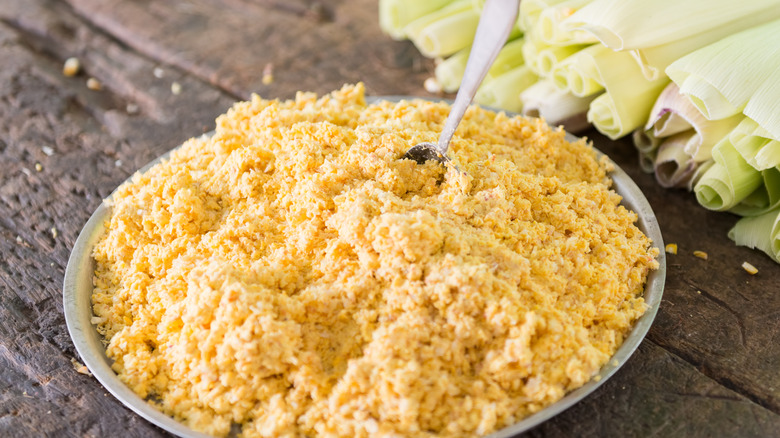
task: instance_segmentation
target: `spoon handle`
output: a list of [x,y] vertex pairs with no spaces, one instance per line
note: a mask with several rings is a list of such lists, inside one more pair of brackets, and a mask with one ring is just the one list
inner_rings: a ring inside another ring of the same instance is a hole
[[454,133],[480,85],[507,39],[512,28],[516,21],[520,0],[487,0],[482,11],[461,84],[438,141],[437,148],[442,155],[446,154],[449,144]]

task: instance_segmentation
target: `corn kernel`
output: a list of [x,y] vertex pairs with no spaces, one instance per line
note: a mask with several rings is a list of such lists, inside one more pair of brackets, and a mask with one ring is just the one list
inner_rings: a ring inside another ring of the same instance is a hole
[[693,255],[701,259],[706,260],[708,259],[708,255],[706,252],[698,250],[693,252]]
[[441,93],[442,89],[442,87],[440,83],[434,78],[432,77],[428,77],[424,82],[424,87],[427,92],[434,94]]
[[673,243],[672,243],[665,245],[665,249],[666,253],[673,254],[677,254],[677,248],[678,250],[677,244]]
[[758,269],[754,266],[748,262],[743,262],[742,267],[745,271],[752,275],[754,275],[758,273]]
[[74,57],[69,57],[65,62],[63,66],[63,75],[69,77],[75,76],[79,72],[80,68],[80,63],[79,59]]
[[262,78],[262,82],[264,85],[268,85],[272,83],[274,79],[273,72],[273,64],[269,63],[264,68]]
[[86,84],[87,88],[91,90],[98,91],[102,89],[102,85],[100,81],[95,78],[91,77],[87,80]]

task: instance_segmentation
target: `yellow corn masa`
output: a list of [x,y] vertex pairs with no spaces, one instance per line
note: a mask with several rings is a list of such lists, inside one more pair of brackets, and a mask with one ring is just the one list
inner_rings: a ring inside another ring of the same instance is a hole
[[97,264],[93,300],[95,317],[118,376],[142,397],[150,397],[160,409],[199,431],[225,437],[233,424],[241,424],[242,436],[362,436],[388,434],[458,436],[483,434],[510,424],[549,405],[590,379],[609,359],[646,306],[641,296],[646,274],[657,266],[651,242],[634,225],[637,215],[618,205],[621,198],[609,189],[608,167],[583,140],[572,144],[542,122],[469,108],[449,151],[458,169],[400,159],[410,145],[437,139],[448,110],[445,104],[420,101],[365,103],[363,86],[356,84],[322,97],[301,92],[291,101],[253,100],[239,103],[218,119],[214,136],[189,140],[167,160],[122,186],[114,196],[108,230],[93,252]]

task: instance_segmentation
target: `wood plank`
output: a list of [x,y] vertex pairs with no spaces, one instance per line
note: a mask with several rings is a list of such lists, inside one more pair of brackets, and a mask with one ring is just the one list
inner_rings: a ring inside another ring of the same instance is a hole
[[[151,58],[176,66],[244,99],[254,92],[268,98],[291,98],[300,90],[324,93],[340,88],[344,83],[364,82],[369,94],[377,95],[390,94],[419,95],[426,94],[422,86],[424,79],[432,74],[433,62],[422,57],[409,42],[398,43],[383,35],[378,26],[377,2],[373,0],[298,2],[291,4],[267,1],[258,3],[242,0],[218,1],[214,0],[158,2],[109,0],[67,0],[77,12],[129,46]],[[268,63],[273,66],[273,84],[263,84],[263,71]],[[302,19],[299,11],[303,8],[316,11],[311,18]]]
[[[600,136],[595,137],[597,146],[612,156],[641,187],[657,215],[665,241],[678,244],[678,255],[670,255],[664,298],[656,321],[649,334],[650,339],[696,366],[713,379],[780,414],[780,295],[777,280],[780,276],[780,266],[763,253],[734,245],[726,235],[737,219],[735,215],[707,211],[698,205],[693,194],[680,190],[666,190],[657,185],[651,176],[641,172],[636,164],[636,156],[629,140],[610,142]],[[752,277],[741,266],[746,260],[758,268],[759,273]],[[695,250],[707,251],[708,259],[703,260],[692,255]]]
[[668,352],[654,343],[646,341],[620,370],[598,390],[582,402],[574,406],[551,421],[544,423],[529,433],[527,437],[561,438],[566,437],[722,437],[762,438],[775,436],[780,427],[780,417],[773,412],[760,406],[706,376],[681,358]]
[[[432,61],[423,59],[410,44],[391,40],[380,33],[376,21],[376,2],[370,0],[338,1],[210,0],[158,2],[151,1],[43,0],[0,0],[0,157],[0,365],[0,436],[167,436],[108,396],[96,380],[76,372],[70,359],[77,359],[62,318],[61,285],[66,261],[79,230],[101,199],[137,168],[188,137],[212,129],[213,119],[237,99],[256,91],[268,97],[291,97],[298,89],[324,93],[351,81],[364,80],[371,94],[424,94],[421,83],[431,73]],[[664,302],[647,341],[617,375],[586,400],[532,432],[528,436],[770,436],[779,429],[780,297],[776,283],[780,267],[762,254],[735,246],[724,236],[735,218],[699,208],[690,193],[664,190],[639,170],[629,141],[611,142],[592,132],[597,146],[615,159],[639,184],[657,212],[666,241],[679,243],[680,254],[671,256]],[[75,78],[64,78],[59,70],[68,56],[79,56],[85,71]],[[89,75],[103,82],[103,91],[88,90],[84,83]],[[262,69],[273,63],[275,82],[262,84]],[[739,266],[745,259],[759,268],[758,276],[748,276]],[[692,256],[695,249],[708,251],[707,262]],[[170,92],[173,81],[182,86],[180,95]]]

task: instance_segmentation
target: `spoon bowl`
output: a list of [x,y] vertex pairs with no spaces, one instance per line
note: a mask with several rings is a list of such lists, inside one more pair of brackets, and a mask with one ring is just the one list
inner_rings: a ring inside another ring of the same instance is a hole
[[446,166],[451,160],[447,155],[440,152],[435,143],[424,142],[416,145],[411,148],[404,154],[403,158],[414,160],[419,164],[423,164],[427,161],[431,160],[436,161]]
[[415,145],[404,154],[403,158],[410,159],[422,164],[429,160],[433,160],[445,165],[451,161],[447,156],[448,147],[453,135],[468,107],[471,103],[476,92],[506,41],[515,23],[519,8],[519,0],[487,0],[482,11],[462,80],[457,94],[437,143],[426,142]]

